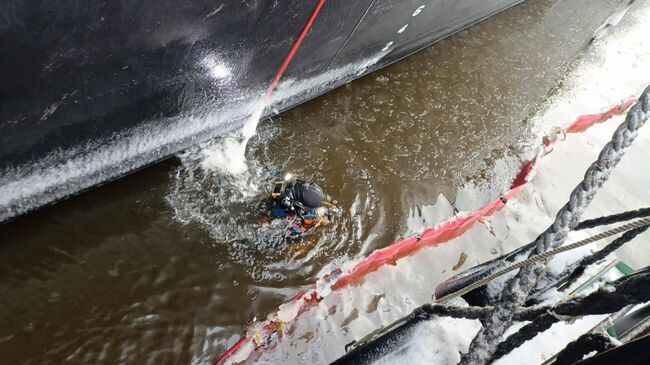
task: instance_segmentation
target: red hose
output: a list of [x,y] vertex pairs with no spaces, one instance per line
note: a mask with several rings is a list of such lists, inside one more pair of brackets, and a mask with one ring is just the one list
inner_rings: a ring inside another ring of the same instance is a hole
[[313,10],[307,22],[285,58],[281,66],[263,96],[264,100],[268,98],[275,89],[287,68],[290,63],[294,57],[314,22],[321,9],[325,2],[325,0],[319,0],[317,4]]
[[215,363],[215,365],[223,364],[222,363],[226,360],[244,344],[249,337],[247,335],[243,337],[234,345],[226,352],[219,357]]

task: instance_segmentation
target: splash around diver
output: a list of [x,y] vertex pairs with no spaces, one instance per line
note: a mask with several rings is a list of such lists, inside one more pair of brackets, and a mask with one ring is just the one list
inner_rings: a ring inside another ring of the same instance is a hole
[[268,202],[268,215],[270,219],[279,220],[287,220],[284,235],[287,240],[298,240],[315,232],[318,227],[332,223],[333,219],[341,212],[337,206],[337,202],[324,192],[321,187],[314,183],[295,178],[291,174],[287,174],[283,180],[276,181]]

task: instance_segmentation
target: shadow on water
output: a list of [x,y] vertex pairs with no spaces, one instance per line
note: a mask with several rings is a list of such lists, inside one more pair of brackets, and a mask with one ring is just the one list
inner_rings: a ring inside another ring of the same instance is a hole
[[[453,202],[459,188],[469,185],[481,185],[485,195],[470,203],[478,205],[508,184],[519,157],[527,151],[535,128],[529,121],[593,33],[613,9],[606,0],[590,0],[585,2],[530,0],[408,58],[263,123],[249,150],[249,176],[235,181],[197,168],[195,155],[186,154],[0,227],[0,358],[9,363],[166,363],[183,364],[208,361],[235,342],[245,323],[276,308],[279,303],[332,266],[384,246],[407,233],[406,221],[415,217],[422,206],[433,203],[441,193]],[[259,207],[272,182],[285,171],[319,182],[343,207],[342,219],[299,246],[269,240],[269,227],[259,221]]]

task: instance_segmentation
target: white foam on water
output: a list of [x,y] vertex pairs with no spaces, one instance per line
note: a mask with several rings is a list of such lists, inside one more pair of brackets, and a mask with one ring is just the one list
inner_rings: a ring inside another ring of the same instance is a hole
[[258,103],[253,114],[249,117],[240,131],[225,137],[219,138],[216,143],[211,143],[199,152],[202,156],[201,167],[206,170],[217,171],[223,174],[240,175],[247,171],[246,156],[246,148],[250,140],[255,134],[256,130],[265,107],[265,98],[263,97]]
[[241,141],[229,136],[221,139],[221,143],[218,143],[211,147],[203,149],[200,152],[203,157],[202,161],[200,163],[201,167],[207,170],[214,170],[235,175],[244,173],[247,169],[245,154],[246,145]]
[[245,105],[233,105],[207,114],[183,116],[169,119],[152,121],[114,136],[108,140],[98,140],[67,150],[55,151],[42,159],[24,165],[6,168],[0,174],[0,221],[8,219],[40,206],[44,205],[129,172],[163,157],[174,151],[188,147],[195,142],[197,136],[214,136],[225,130],[232,128],[231,123],[246,113]]

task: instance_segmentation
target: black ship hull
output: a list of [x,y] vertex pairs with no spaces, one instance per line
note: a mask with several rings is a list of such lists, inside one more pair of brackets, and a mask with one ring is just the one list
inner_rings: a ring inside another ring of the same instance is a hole
[[[0,11],[0,203],[0,222],[123,175],[194,145],[237,128],[253,113],[258,100],[278,71],[291,47],[313,12],[318,0],[183,1],[173,0],[108,1],[82,2],[77,0],[51,1],[7,0]],[[514,0],[326,0],[302,44],[264,110],[264,115],[287,109],[397,60],[448,35],[521,1]]]

